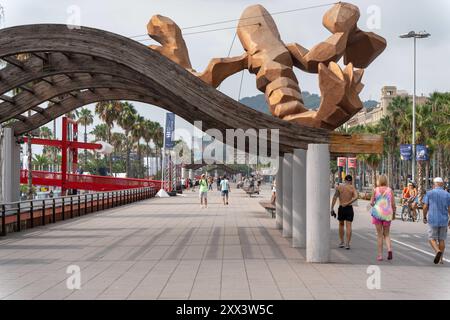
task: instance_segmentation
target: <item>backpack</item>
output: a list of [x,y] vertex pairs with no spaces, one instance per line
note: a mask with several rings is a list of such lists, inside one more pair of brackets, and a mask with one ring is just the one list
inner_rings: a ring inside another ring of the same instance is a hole
[[375,201],[374,206],[370,209],[371,216],[379,220],[386,221],[391,221],[392,219],[393,213],[392,209],[391,200],[392,193],[388,192],[391,189],[387,188],[381,195],[378,188],[376,188],[375,191]]

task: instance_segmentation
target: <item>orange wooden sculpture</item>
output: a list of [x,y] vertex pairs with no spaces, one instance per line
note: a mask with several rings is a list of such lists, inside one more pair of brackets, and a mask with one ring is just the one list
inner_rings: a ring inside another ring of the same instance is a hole
[[[192,69],[187,48],[180,29],[171,19],[157,15],[152,18],[147,26],[149,35],[163,46],[149,46],[179,64],[212,86],[217,87],[225,79],[231,75],[245,69],[256,75],[256,87],[264,93],[272,114],[279,118],[309,126],[331,129],[335,129],[347,121],[363,107],[359,95],[363,87],[361,82],[363,71],[386,47],[385,39],[371,32],[363,32],[356,26],[360,16],[358,8],[352,4],[340,2],[328,10],[323,17],[323,25],[332,35],[309,50],[296,43],[286,44],[282,41],[276,25],[271,16],[262,5],[254,5],[246,8],[242,14],[237,29],[237,34],[245,52],[239,57],[215,58],[211,60],[205,71],[199,73]],[[321,96],[321,103],[317,111],[309,110],[304,106],[298,81],[293,71],[294,66],[308,73],[318,73]],[[342,70],[337,63],[343,56],[345,66]]]

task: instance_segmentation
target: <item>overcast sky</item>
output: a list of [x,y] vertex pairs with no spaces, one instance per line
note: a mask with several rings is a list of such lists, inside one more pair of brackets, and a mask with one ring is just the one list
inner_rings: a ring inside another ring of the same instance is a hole
[[[450,0],[355,0],[351,2],[359,6],[361,13],[359,27],[364,30],[376,26],[372,30],[387,39],[388,46],[381,56],[366,70],[363,80],[365,87],[361,95],[363,100],[371,99],[379,100],[381,86],[394,84],[400,89],[412,91],[413,85],[412,77],[413,43],[411,39],[400,39],[397,35],[413,30],[419,31],[424,30],[432,34],[431,38],[418,41],[417,52],[417,93],[426,95],[434,91],[450,91],[449,73],[450,69]],[[263,4],[270,13],[328,3],[328,1],[298,0],[257,1],[237,0],[218,1],[214,0],[79,0],[48,0],[44,1],[28,0],[0,0],[5,10],[4,27],[26,24],[43,23],[67,23],[70,15],[67,10],[74,5],[80,9],[81,25],[103,29],[127,36],[141,35],[146,33],[146,24],[152,15],[159,14],[169,16],[181,27],[193,26],[213,22],[238,18],[247,5],[258,3]],[[286,43],[296,42],[308,48],[327,38],[330,34],[321,24],[323,14],[329,7],[323,7],[307,10],[275,15],[274,19],[278,26],[282,38]],[[228,54],[235,30],[224,30],[185,36],[193,66],[196,70],[204,70],[211,57],[223,57]],[[312,75],[297,71],[296,72],[302,90],[318,93],[317,75]],[[222,91],[231,97],[237,99],[241,74],[228,78],[221,87]],[[241,97],[257,95],[259,91],[255,88],[255,76],[245,72]],[[164,113],[160,108],[137,105],[141,113],[154,120],[162,121]],[[186,30],[186,32],[199,31],[236,26],[236,21],[226,24],[197,29]],[[239,55],[244,51],[237,40],[232,49],[231,55]],[[137,39],[146,39],[145,35]],[[154,43],[145,40],[145,44]]]

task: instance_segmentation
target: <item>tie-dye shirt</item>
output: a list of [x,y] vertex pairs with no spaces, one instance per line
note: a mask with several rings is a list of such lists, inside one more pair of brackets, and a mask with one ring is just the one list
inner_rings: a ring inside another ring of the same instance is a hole
[[393,214],[392,204],[393,198],[393,194],[392,190],[388,187],[376,187],[374,193],[374,201],[373,206],[371,209],[371,215],[375,218],[384,221],[391,221]]

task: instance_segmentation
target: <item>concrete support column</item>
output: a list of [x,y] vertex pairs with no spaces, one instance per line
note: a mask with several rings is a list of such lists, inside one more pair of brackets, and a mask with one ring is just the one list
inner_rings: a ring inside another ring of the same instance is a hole
[[329,163],[330,159],[329,148],[328,144],[309,144],[307,154],[307,168],[306,179],[308,182],[308,187],[306,191],[306,196],[307,200],[306,207],[306,254],[307,262],[311,262],[322,263],[329,262],[330,254],[330,216],[329,212],[330,190],[328,182],[329,176]]
[[292,170],[293,154],[285,153],[283,161],[283,170],[282,174],[283,178],[282,177],[283,183],[283,216],[282,237],[292,237],[292,207],[293,203],[292,196],[293,195],[292,190],[292,181],[293,183],[292,174]]
[[189,179],[193,180],[194,178],[194,173],[192,169],[189,169]]
[[278,160],[278,167],[276,177],[276,228],[278,229],[282,229],[283,223],[283,186],[282,182],[283,178],[282,172],[283,168],[283,157],[279,155]]
[[1,202],[14,202],[20,200],[20,145],[16,141],[13,130],[10,128],[2,128],[3,131],[1,139],[1,146],[0,151],[2,160],[1,163]]
[[297,149],[294,150],[292,168],[292,179],[293,183],[292,187],[293,191],[292,199],[293,197],[292,213],[293,217],[292,219],[293,223],[292,244],[293,247],[306,248],[306,165],[306,154],[307,154],[306,150]]

